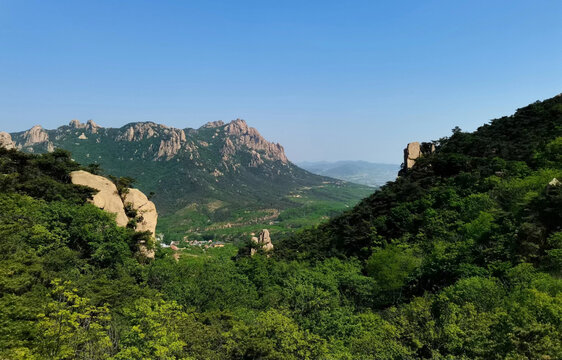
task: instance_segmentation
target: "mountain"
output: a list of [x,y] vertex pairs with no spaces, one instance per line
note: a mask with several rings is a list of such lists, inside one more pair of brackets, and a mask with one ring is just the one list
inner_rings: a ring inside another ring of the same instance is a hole
[[[147,233],[135,232],[131,220],[126,227],[118,226],[115,216],[99,209],[109,199],[92,199],[93,189],[78,185],[72,174],[89,175],[70,157],[70,153],[59,149],[39,155],[20,152],[9,135],[0,134],[0,309],[0,359],[335,359],[562,359],[562,162],[562,96],[522,107],[514,115],[497,119],[469,134],[455,127],[453,134],[428,144],[409,143],[404,151],[405,165],[397,179],[386,184],[350,210],[318,226],[270,238],[265,231],[242,247],[231,243],[218,247],[183,249],[156,246],[154,259],[145,257],[140,249],[149,239]],[[117,181],[117,190],[105,179],[111,189],[107,195],[115,195],[128,179]],[[117,198],[118,209],[125,205]]]
[[104,128],[91,121],[83,124],[77,120],[53,130],[47,130],[38,125],[26,131],[9,134],[3,133],[0,139],[4,144],[31,153],[49,152],[58,147],[70,151],[74,160],[82,164],[92,164],[92,171],[99,165],[106,174],[137,179],[135,185],[146,194],[154,193],[153,200],[161,214],[158,231],[175,240],[188,236],[205,238],[252,232],[266,225],[276,231],[313,224],[353,205],[371,192],[369,188],[313,174],[298,167],[288,160],[281,145],[265,140],[255,128],[249,127],[244,120],[238,119],[226,124],[221,121],[207,123],[198,129],[178,129],[151,122],[130,123],[120,128]]
[[562,326],[562,176],[562,95],[519,108],[513,115],[496,119],[472,132],[464,132],[456,126],[451,135],[428,143],[409,143],[405,150],[405,165],[396,181],[390,182],[347,212],[317,227],[286,235],[275,243],[276,257],[285,261],[306,259],[313,263],[331,262],[336,258],[360,261],[364,272],[375,282],[374,289],[361,303],[367,303],[398,329],[407,329],[404,334],[397,330],[402,344],[409,344],[412,353],[379,358],[424,359],[515,359],[562,358]]
[[375,187],[379,187],[383,185],[387,182],[395,179],[400,169],[400,165],[392,164],[373,163],[364,161],[341,161],[333,162],[321,161],[319,162],[300,162],[296,164],[302,168],[315,174],[326,176],[359,184]]
[[[294,238],[287,239],[287,247],[298,252],[301,258],[305,251],[315,258],[340,254],[362,257],[367,256],[376,244],[432,242],[442,234],[459,231],[462,221],[455,217],[462,213],[469,218],[483,211],[494,211],[497,230],[508,225],[501,222],[509,220],[514,236],[523,242],[532,241],[525,236],[535,236],[539,244],[530,245],[536,251],[546,244],[548,232],[562,227],[561,208],[557,208],[558,213],[548,215],[561,221],[552,229],[536,228],[537,234],[522,235],[530,230],[517,228],[529,220],[531,208],[539,204],[532,204],[543,195],[550,182],[561,178],[562,122],[562,94],[544,101],[539,101],[517,110],[513,115],[496,119],[478,128],[475,132],[467,133],[456,127],[452,135],[421,146],[430,147],[429,151],[421,152],[419,143],[408,144],[405,154],[412,148],[417,148],[417,159],[410,159],[410,165],[402,170],[399,177],[362,201],[353,209],[314,229],[307,230]],[[500,246],[495,241],[486,246]],[[514,213],[506,218],[501,217],[506,213]],[[306,241],[309,235],[315,241]],[[527,257],[529,253],[521,255]]]

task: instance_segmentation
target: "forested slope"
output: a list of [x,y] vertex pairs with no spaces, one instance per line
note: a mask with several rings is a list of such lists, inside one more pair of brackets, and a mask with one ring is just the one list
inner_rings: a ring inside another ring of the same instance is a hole
[[557,97],[519,109],[513,116],[498,119],[470,134],[455,129],[453,136],[436,141],[436,153],[417,160],[417,164],[350,211],[318,227],[275,239],[273,257],[260,254],[250,257],[230,246],[195,256],[182,256],[176,261],[170,249],[159,249],[153,262],[139,257],[136,247],[139,235],[129,229],[117,227],[111,216],[85,202],[91,190],[69,184],[68,173],[80,167],[64,152],[33,156],[0,148],[0,359],[481,359],[562,359],[562,187],[557,180],[562,179],[562,97]]

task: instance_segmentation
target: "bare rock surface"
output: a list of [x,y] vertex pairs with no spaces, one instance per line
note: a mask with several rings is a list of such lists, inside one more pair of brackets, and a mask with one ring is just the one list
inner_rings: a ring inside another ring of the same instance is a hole
[[267,141],[261,135],[255,128],[249,127],[245,121],[241,119],[234,120],[224,127],[225,134],[232,138],[232,142],[236,150],[246,147],[262,154],[259,160],[255,156],[252,162],[252,166],[260,164],[262,155],[267,160],[280,161],[285,164],[287,164],[288,160],[284,152],[284,148],[280,144]]
[[[266,252],[272,251],[274,247],[271,240],[269,231],[267,229],[263,229],[259,235],[258,237],[252,237],[251,240],[254,244],[259,245],[261,245],[261,248]],[[252,248],[251,250],[251,254],[252,256],[257,252],[256,249]]]
[[408,143],[404,151],[404,168],[407,170],[412,168],[416,162],[417,159],[424,155],[428,155],[435,152],[435,145],[431,143],[425,143],[414,142]]
[[220,121],[215,121],[209,122],[202,126],[205,128],[214,128],[223,126],[225,123],[223,121],[219,120]]
[[185,131],[181,129],[171,128],[164,125],[158,124],[151,122],[144,122],[142,123],[135,123],[130,125],[122,132],[117,136],[116,141],[122,141],[137,142],[155,137],[160,138],[160,143],[155,158],[168,160],[177,155],[187,141]]
[[175,156],[182,148],[182,144],[186,142],[186,136],[184,130],[176,129],[170,129],[166,134],[166,138],[161,141],[157,157],[160,158],[164,158],[164,157],[168,160]]
[[3,147],[7,149],[14,149],[15,147],[15,143],[14,143],[10,134],[6,132],[0,132],[0,147]]
[[99,129],[103,128],[102,127],[98,125],[92,120],[88,120],[86,124],[86,130],[87,130],[92,133],[97,133]]
[[[140,190],[131,188],[126,195],[124,201],[125,206],[130,205],[132,209],[137,211],[137,221],[135,230],[141,232],[150,231],[154,239],[156,228],[158,215],[154,203],[148,199],[146,195],[142,192]],[[155,250],[147,248],[143,240],[139,245],[139,250],[145,257],[153,259],[155,255]]]
[[99,208],[105,211],[116,214],[116,223],[120,226],[126,226],[129,220],[125,214],[123,202],[119,195],[115,184],[105,177],[95,175],[85,171],[79,170],[80,171],[75,171],[70,174],[72,183],[79,185],[87,186],[97,190],[99,192],[93,196],[92,203]]
[[36,144],[47,142],[49,141],[49,137],[46,131],[39,125],[35,125],[30,129],[25,132],[23,136],[24,141],[23,146],[25,147],[32,146]]
[[[88,172],[80,170],[71,173],[71,180],[73,184],[88,186],[99,191],[94,196],[91,202],[96,206],[105,211],[116,214],[116,222],[118,226],[127,226],[130,220],[127,216],[125,210],[125,206],[128,205],[137,212],[137,221],[135,230],[140,232],[149,231],[154,239],[156,228],[158,215],[154,203],[148,199],[144,193],[137,189],[128,189],[123,202],[114,183],[104,177],[92,174]],[[155,253],[153,249],[148,249],[143,240],[139,245],[139,250],[142,255],[148,258],[154,258]]]
[[155,204],[147,198],[147,197],[144,193],[137,189],[131,188],[126,195],[124,201],[125,207],[129,204],[131,205],[132,209],[137,211],[139,218],[139,222],[137,220],[136,231],[150,231],[154,237],[155,234],[158,216]]
[[92,133],[97,133],[99,129],[101,129],[102,128],[98,125],[92,120],[88,120],[85,124],[76,119],[74,119],[70,121],[69,126],[70,127],[74,129],[82,129]]
[[418,142],[411,142],[413,143],[408,143],[404,151],[404,163],[406,168],[409,169],[413,167],[415,163],[415,162],[421,155],[420,143]]

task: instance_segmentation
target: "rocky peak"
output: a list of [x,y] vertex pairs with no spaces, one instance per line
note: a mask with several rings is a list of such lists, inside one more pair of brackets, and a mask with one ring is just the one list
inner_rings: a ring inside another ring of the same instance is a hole
[[[252,151],[252,160],[249,166],[255,167],[263,163],[263,159],[275,161],[280,161],[285,164],[289,162],[281,145],[277,143],[272,143],[264,139],[259,132],[255,128],[249,127],[245,121],[241,119],[237,119],[232,121],[224,127],[225,134],[231,138],[235,149],[239,150],[246,147]],[[227,143],[223,149],[223,160],[225,153],[226,145],[231,145]],[[262,155],[259,154],[260,151]]]
[[23,144],[24,147],[32,146],[36,144],[48,142],[49,138],[48,133],[39,125],[35,125],[24,133],[23,136],[24,143]]
[[101,129],[102,128],[98,125],[92,120],[88,120],[85,124],[76,119],[74,119],[70,121],[69,126],[70,127],[74,129],[82,129],[88,131],[92,133],[97,133],[99,129]]
[[174,157],[181,149],[183,144],[186,143],[187,139],[185,131],[181,129],[171,128],[164,125],[158,124],[151,122],[144,122],[140,123],[135,123],[127,125],[116,138],[117,141],[140,141],[156,137],[160,138],[160,143],[155,158],[158,159],[164,158],[168,160]]
[[139,141],[153,137],[158,135],[160,128],[163,128],[163,126],[156,124],[152,122],[140,122],[138,123],[133,123],[125,126],[122,132],[117,136],[116,140],[121,141]]
[[225,125],[226,124],[222,121],[221,120],[217,121],[209,122],[204,125],[203,124],[203,128],[215,128],[220,127]]
[[14,143],[10,134],[6,132],[0,132],[0,147],[3,147],[9,150],[15,148],[15,143]]
[[186,142],[186,136],[184,130],[176,129],[172,129],[166,133],[166,137],[161,140],[157,156],[159,158],[165,157],[167,161],[168,160],[175,156],[180,150],[182,148],[182,144]]
[[79,121],[80,120],[74,119],[70,121],[69,126],[70,127],[76,129],[83,129],[87,126]]
[[[245,120],[239,119],[237,119],[232,121],[225,127],[225,131],[227,135],[238,136],[244,135],[248,135],[251,133],[252,135],[256,135],[257,131],[256,129],[248,127],[247,122],[246,124]],[[259,132],[257,135],[259,136]]]
[[97,133],[100,128],[101,130],[101,126],[97,125],[94,121],[90,119],[90,120],[87,121],[86,126],[86,130],[90,131],[92,133]]

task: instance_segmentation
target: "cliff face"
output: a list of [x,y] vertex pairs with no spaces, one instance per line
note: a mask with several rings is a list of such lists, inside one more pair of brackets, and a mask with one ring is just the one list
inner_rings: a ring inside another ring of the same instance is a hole
[[50,140],[47,131],[39,125],[35,125],[30,129],[24,132],[20,140],[16,144],[16,148],[27,151],[32,152],[34,151],[36,146],[40,145],[44,149],[49,152],[54,151],[54,145]]
[[[156,228],[158,215],[154,203],[149,200],[144,193],[137,189],[128,189],[123,199],[118,192],[117,187],[109,179],[80,170],[71,173],[71,180],[73,184],[87,186],[99,191],[93,197],[91,201],[94,205],[103,210],[112,213],[116,215],[116,222],[118,226],[127,226],[132,219],[127,217],[126,209],[136,213],[136,221],[135,230],[140,232],[149,231],[154,237]],[[140,252],[145,256],[149,258],[154,258],[154,251],[147,249],[146,244],[142,243],[139,247]]]
[[234,153],[243,149],[246,148],[251,150],[252,160],[249,166],[256,167],[262,164],[262,155],[265,160],[275,161],[279,161],[285,164],[289,162],[281,145],[277,143],[273,143],[266,141],[255,128],[249,127],[245,121],[240,119],[238,119],[231,122],[224,127],[224,131],[230,141],[228,144],[231,148],[230,152]]
[[404,169],[407,170],[412,168],[415,164],[417,159],[422,156],[432,154],[435,150],[435,145],[431,143],[425,143],[414,142],[408,143],[404,151]]

